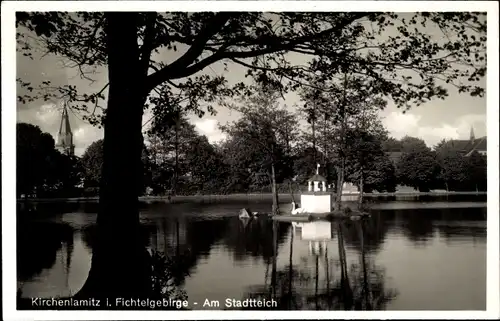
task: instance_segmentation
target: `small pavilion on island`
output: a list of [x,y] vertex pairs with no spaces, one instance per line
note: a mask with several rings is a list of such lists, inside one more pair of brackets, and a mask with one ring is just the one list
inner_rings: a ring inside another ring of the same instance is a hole
[[332,208],[332,197],[331,193],[327,191],[327,180],[323,176],[319,175],[319,169],[321,165],[317,164],[316,174],[311,177],[308,181],[308,191],[301,194],[301,206],[305,212],[310,213],[327,213],[331,212]]
[[317,164],[316,174],[311,177],[308,181],[308,192],[317,192],[321,191],[326,192],[327,190],[327,180],[323,176],[319,175],[319,172],[320,164]]

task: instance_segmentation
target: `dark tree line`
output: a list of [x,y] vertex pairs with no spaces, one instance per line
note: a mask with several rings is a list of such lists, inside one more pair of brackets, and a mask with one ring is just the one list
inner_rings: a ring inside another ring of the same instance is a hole
[[439,143],[432,149],[426,145],[424,141],[420,139],[412,137],[405,137],[399,141],[391,140],[386,146],[392,145],[393,149],[395,144],[402,153],[399,159],[396,159],[396,173],[399,184],[410,186],[422,192],[426,192],[432,189],[438,189],[450,191],[486,191],[487,173],[487,167],[486,156],[474,150],[469,156],[452,147],[449,141],[444,140]]
[[78,194],[78,186],[81,182],[83,172],[78,158],[61,153],[55,149],[55,143],[53,138],[50,134],[42,132],[40,127],[25,123],[18,123],[16,130],[17,141],[16,156],[17,196],[26,198],[35,196],[38,197],[70,197]]
[[[139,194],[160,196],[177,195],[250,193],[272,193],[273,179],[272,163],[274,165],[274,179],[278,193],[300,192],[307,189],[307,181],[316,171],[315,157],[324,166],[320,171],[334,191],[336,190],[337,174],[334,164],[337,160],[333,153],[328,156],[328,150],[312,147],[311,136],[307,130],[301,133],[295,127],[300,116],[277,106],[273,107],[244,107],[242,119],[226,126],[227,139],[217,143],[210,143],[207,137],[197,133],[194,126],[183,115],[180,122],[167,130],[178,131],[177,135],[148,134],[142,156],[143,176]],[[365,192],[394,192],[398,184],[412,187],[422,192],[434,189],[445,189],[449,191],[486,191],[486,157],[476,152],[466,156],[455,149],[445,139],[431,150],[422,139],[408,137],[398,140],[388,137],[383,128],[378,127],[382,134],[378,136],[359,128],[349,130],[346,134],[349,148],[346,153],[345,181],[353,184]],[[42,131],[36,126],[19,122],[17,126],[17,197],[76,197],[97,195],[102,174],[103,154],[103,139],[96,141],[89,145],[81,157],[69,156],[56,150],[52,136]],[[390,155],[395,149],[401,153],[398,158],[391,161]],[[379,126],[377,118],[373,115],[371,121]],[[284,136],[280,132],[286,128],[290,128]]]

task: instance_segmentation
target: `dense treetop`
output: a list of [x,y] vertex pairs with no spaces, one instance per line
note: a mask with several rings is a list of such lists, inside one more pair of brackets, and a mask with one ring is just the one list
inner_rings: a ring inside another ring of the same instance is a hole
[[[144,87],[147,92],[152,91],[147,104],[153,106],[155,115],[161,116],[171,106],[178,104],[201,113],[203,101],[212,102],[216,99],[242,92],[243,84],[228,84],[224,74],[216,76],[205,69],[218,61],[225,65],[236,64],[247,68],[248,74],[258,81],[284,90],[304,87],[315,88],[315,83],[335,84],[341,82],[341,74],[348,73],[364,77],[366,81],[366,90],[390,96],[398,106],[405,106],[424,102],[435,97],[444,98],[447,94],[447,86],[454,86],[461,92],[468,92],[473,95],[483,95],[485,90],[475,84],[486,74],[486,13],[452,12],[443,13],[431,12],[396,14],[358,12],[310,13],[172,12],[164,13],[128,13],[126,18],[136,39],[137,47],[136,59],[145,78]],[[64,57],[68,67],[78,68],[82,77],[91,79],[93,71],[108,64],[107,47],[107,25],[110,16],[101,12],[18,12],[17,17],[19,50],[29,57],[34,47]],[[96,121],[95,106],[100,106],[107,86],[96,92],[88,92],[70,85],[56,87],[47,82],[40,84],[29,84],[20,80],[28,91],[18,98],[24,100],[65,96],[78,103],[73,105],[87,111],[91,120]],[[294,63],[292,57],[304,56],[300,63]],[[212,112],[210,103],[207,107]]]

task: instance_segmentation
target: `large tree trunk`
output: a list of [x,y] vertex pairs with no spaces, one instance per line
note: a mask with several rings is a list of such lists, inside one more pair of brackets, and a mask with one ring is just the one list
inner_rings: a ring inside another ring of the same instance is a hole
[[312,134],[313,152],[313,158],[314,164],[316,167],[317,160],[316,143],[315,123],[315,120],[313,117],[312,122]]
[[288,182],[288,183],[291,196],[292,202],[296,203],[295,202],[295,201],[293,189],[291,181]]
[[323,134],[322,132],[323,138],[323,166],[325,170],[324,174],[325,178],[328,178],[327,164],[327,159],[328,155],[327,148],[327,134],[326,136],[327,128],[327,114],[325,113],[323,128]]
[[340,166],[337,166],[337,188],[336,192],[335,209],[337,210],[341,210],[342,195],[343,189],[344,178],[345,164],[345,160],[341,158],[341,162]]
[[173,195],[177,195],[177,189],[179,165],[179,157],[178,159],[179,151],[179,139],[178,135],[179,129],[179,117],[178,117],[175,123],[175,140],[174,144],[175,150],[175,161],[174,170],[173,185],[172,190],[173,188]]
[[274,161],[271,165],[271,170],[272,190],[272,195],[273,201],[272,210],[272,214],[275,215],[279,214],[279,201],[276,183],[276,179]]
[[91,267],[87,281],[76,297],[109,298],[112,304],[117,297],[136,298],[144,298],[151,297],[151,266],[150,259],[140,234],[138,197],[142,175],[142,167],[141,158],[143,145],[142,128],[143,107],[147,96],[146,90],[141,89],[145,79],[139,63],[139,53],[137,41],[137,13],[107,13],[107,31],[109,87],[108,104],[104,126],[104,159],[100,189],[99,210],[97,220],[97,232],[93,250]]
[[360,176],[360,182],[359,187],[360,191],[359,192],[358,207],[360,210],[363,206],[363,202],[364,184],[364,172],[363,167],[361,167]]
[[290,130],[288,126],[288,124],[286,121],[285,126],[285,137],[286,151],[287,155],[290,155],[290,149],[291,151],[290,144]]
[[343,100],[340,106],[340,116],[341,120],[340,135],[340,160],[341,164],[337,168],[337,186],[336,202],[335,206],[336,210],[341,210],[342,192],[344,180],[345,170],[345,152],[346,148],[345,141],[346,123],[345,106],[346,102],[347,82],[347,75],[344,76]]

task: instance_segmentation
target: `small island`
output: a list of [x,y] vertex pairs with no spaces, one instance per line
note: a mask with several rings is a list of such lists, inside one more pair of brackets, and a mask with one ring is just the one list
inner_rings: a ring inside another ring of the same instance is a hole
[[316,173],[308,181],[308,190],[302,193],[300,207],[296,206],[295,202],[292,202],[292,210],[290,214],[274,215],[272,218],[277,221],[304,222],[316,220],[351,219],[360,219],[365,217],[369,217],[369,213],[364,212],[352,209],[348,207],[342,209],[341,206],[334,206],[333,194],[327,190],[327,180],[319,174],[320,164],[317,165]]

